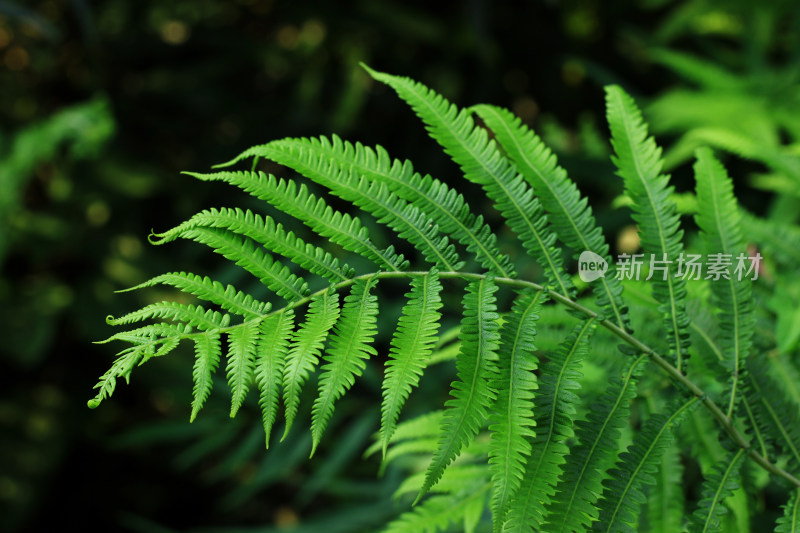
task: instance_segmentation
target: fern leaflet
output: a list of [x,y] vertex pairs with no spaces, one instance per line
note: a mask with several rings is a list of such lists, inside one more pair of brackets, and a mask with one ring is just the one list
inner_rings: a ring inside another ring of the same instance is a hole
[[381,425],[382,443],[382,453],[385,458],[388,445],[391,440],[400,411],[412,389],[417,386],[435,342],[441,315],[438,310],[442,306],[440,294],[442,287],[437,273],[434,269],[428,275],[412,278],[412,290],[407,294],[408,302],[403,309],[395,334],[392,339],[389,359],[386,364],[385,377],[383,383],[383,396]]

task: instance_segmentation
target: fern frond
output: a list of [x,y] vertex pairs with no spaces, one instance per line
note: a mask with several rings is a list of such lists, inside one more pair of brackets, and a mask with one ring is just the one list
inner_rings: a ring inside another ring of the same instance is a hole
[[373,78],[390,86],[402,99],[408,103],[425,124],[430,134],[462,169],[465,178],[482,186],[510,227],[520,238],[524,247],[542,266],[549,281],[553,283],[561,294],[570,295],[574,292],[572,283],[564,268],[560,250],[554,246],[555,236],[547,226],[547,218],[543,213],[539,202],[512,164],[501,155],[494,142],[490,141],[486,129],[476,128],[468,111],[459,109],[444,98],[424,85],[407,78],[377,72],[362,64]]
[[550,357],[548,361],[542,368],[534,410],[534,417],[537,427],[531,454],[527,461],[521,484],[508,509],[505,530],[519,532],[539,529],[544,522],[545,507],[549,503],[569,450],[565,441],[573,435],[573,420],[578,397],[572,392],[580,388],[579,380],[582,376],[578,369],[587,350],[588,341],[596,327],[595,320],[589,319],[575,327],[566,339]]
[[417,501],[438,481],[447,466],[476,435],[485,421],[489,407],[495,398],[496,392],[491,385],[497,374],[496,362],[499,337],[499,328],[495,292],[499,289],[490,276],[470,283],[463,300],[463,318],[461,324],[461,349],[456,361],[457,379],[451,385],[451,398],[446,403],[445,417],[442,423],[439,445],[427,470],[425,482],[418,496]]
[[192,232],[197,227],[223,229],[248,237],[261,244],[274,253],[282,255],[303,268],[332,282],[339,282],[347,279],[354,272],[346,265],[340,265],[338,259],[322,249],[305,242],[268,216],[263,217],[250,211],[237,208],[213,208],[197,213],[187,221],[172,229],[152,236],[160,240],[150,239],[155,244],[164,244],[180,237],[191,238]]
[[305,297],[309,291],[307,283],[302,279],[292,273],[285,265],[273,260],[271,256],[247,238],[243,238],[228,231],[211,228],[196,227],[183,233],[184,238],[207,245],[223,256],[249,272],[263,283],[271,290],[287,301],[292,301]]
[[378,311],[377,298],[371,291],[377,283],[377,278],[373,276],[367,279],[358,279],[353,285],[350,294],[345,297],[340,317],[336,324],[325,355],[322,357],[325,361],[319,381],[319,394],[313,405],[311,426],[312,438],[312,457],[317,447],[322,434],[334,410],[334,404],[354,383],[356,377],[361,375],[366,364],[366,359],[378,353],[371,344],[377,331],[377,315]]
[[723,354],[723,363],[731,374],[727,416],[731,417],[734,410],[738,392],[740,371],[750,350],[755,323],[753,312],[751,278],[735,272],[738,257],[748,257],[745,243],[741,233],[739,209],[733,194],[732,183],[724,168],[714,157],[710,149],[703,148],[696,151],[697,161],[694,168],[697,182],[697,198],[699,210],[695,218],[708,250],[728,256],[731,260],[727,268],[727,274],[711,283],[711,292],[717,306],[720,310],[718,314],[719,324],[718,342]]
[[390,246],[381,250],[371,241],[367,228],[362,225],[359,219],[333,209],[323,199],[312,194],[304,184],[297,185],[294,181],[280,179],[262,172],[224,171],[215,173],[185,173],[205,181],[223,181],[239,187],[256,197],[269,203],[278,209],[298,219],[321,236],[349,251],[366,257],[382,270],[397,271],[406,270],[409,263]]
[[231,329],[228,334],[228,350],[226,370],[227,379],[232,392],[230,418],[235,417],[246,396],[254,375],[257,340],[259,335],[260,320],[251,320]]
[[142,360],[146,346],[138,345],[126,349],[121,352],[114,361],[109,369],[100,378],[94,389],[99,389],[95,397],[89,400],[87,404],[89,408],[96,408],[106,398],[110,397],[114,392],[117,378],[124,378],[128,382],[132,369]]
[[271,307],[270,302],[261,302],[255,299],[250,295],[239,291],[231,285],[224,286],[219,282],[213,280],[207,276],[203,277],[192,273],[182,272],[171,272],[154,277],[147,281],[119,292],[125,292],[161,284],[172,286],[199,298],[218,305],[229,312],[243,316],[247,319],[256,317],[267,313]]
[[249,154],[268,159],[292,169],[328,189],[335,195],[359,207],[375,216],[379,222],[391,228],[401,237],[413,244],[423,255],[427,261],[446,271],[457,271],[464,265],[447,237],[439,234],[438,225],[419,209],[396,195],[383,183],[370,181],[354,168],[340,170],[336,163],[325,157],[321,157],[306,145],[311,141],[298,143],[291,139],[283,139],[252,148]]
[[681,461],[680,448],[674,440],[664,451],[654,483],[647,492],[647,504],[645,516],[650,533],[672,533],[682,530],[685,512],[685,504],[683,490],[683,477],[684,469]]
[[800,533],[800,489],[795,489],[791,494],[787,503],[782,506],[784,510],[784,514],[778,518],[776,526],[775,533]]
[[[371,148],[358,143],[354,145],[335,135],[331,137],[286,139],[282,141],[285,145],[293,144],[296,149],[322,161],[327,161],[339,171],[353,170],[369,180],[384,183],[392,192],[423,211],[431,220],[436,221],[441,231],[452,236],[467,248],[485,268],[499,276],[514,277],[514,268],[509,258],[497,248],[496,237],[480,215],[476,217],[470,210],[462,195],[442,182],[427,175],[423,176],[414,171],[411,161],[392,159],[382,147]],[[229,164],[233,163],[242,158],[257,154],[265,148],[255,147],[246,151]]]
[[265,445],[268,449],[272,428],[277,418],[279,394],[283,379],[284,366],[294,323],[294,312],[289,309],[266,317],[261,321],[255,372],[255,379],[260,392],[259,403],[262,413],[262,420],[265,432]]
[[662,455],[673,439],[673,429],[697,403],[698,398],[694,397],[687,401],[678,402],[667,408],[665,412],[651,416],[636,434],[633,442],[627,451],[623,452],[615,468],[609,472],[609,477],[604,480],[604,490],[599,501],[600,515],[599,521],[594,523],[594,531],[619,532],[636,532],[638,524],[637,520],[641,506],[646,500],[643,490],[646,486],[653,484],[655,480],[653,476],[659,468]]
[[400,411],[411,391],[417,385],[426,366],[434,344],[437,340],[436,336],[439,326],[442,287],[436,271],[432,270],[428,275],[412,278],[411,291],[407,294],[408,302],[404,307],[395,333],[391,341],[391,346],[382,387],[383,395],[381,426],[382,454],[385,458],[388,445],[391,440]]
[[486,497],[491,487],[491,483],[486,483],[480,486],[467,489],[459,493],[443,495],[435,495],[418,505],[411,511],[405,513],[388,525],[383,533],[435,533],[439,531],[446,531],[449,525],[463,521],[466,514],[470,512],[476,504],[483,508]]
[[786,454],[793,468],[800,468],[800,406],[789,398],[780,383],[769,376],[766,363],[759,358],[753,357],[748,360],[748,378],[744,384],[749,406],[752,410],[756,424],[756,429],[764,435],[776,446],[779,453]]
[[622,286],[616,278],[607,243],[595,220],[586,198],[582,198],[574,182],[568,178],[566,171],[558,165],[556,157],[540,138],[508,110],[488,105],[476,105],[471,108],[491,130],[496,140],[537,195],[558,238],[574,252],[576,258],[584,251],[591,251],[607,261],[609,268],[592,287],[598,298],[598,304],[622,330],[630,327],[626,306],[621,297]]
[[546,523],[544,527],[547,531],[582,531],[598,518],[599,512],[595,504],[602,491],[602,483],[607,474],[608,469],[612,467],[619,453],[619,442],[622,437],[621,431],[626,424],[630,413],[630,405],[636,394],[638,379],[645,369],[647,355],[642,355],[629,363],[619,379],[612,379],[605,393],[593,403],[586,420],[577,420],[575,433],[578,443],[570,452],[569,459],[564,467],[562,479],[556,486],[555,494],[546,509]]
[[[395,445],[405,440],[425,437],[434,438],[438,437],[442,420],[444,415],[444,410],[435,410],[405,421],[398,423],[389,441],[390,445]],[[376,436],[376,440],[364,453],[364,457],[368,457],[383,449],[382,435],[380,432]],[[385,459],[384,464],[388,461]]]
[[298,409],[301,389],[307,378],[318,362],[320,352],[329,332],[340,316],[339,300],[338,293],[331,291],[325,291],[311,299],[305,321],[293,335],[283,372],[283,383],[286,427],[283,438],[288,434]]
[[720,520],[728,512],[723,502],[727,498],[738,488],[740,481],[740,468],[745,455],[745,450],[740,449],[734,453],[728,453],[722,462],[718,463],[706,477],[701,490],[702,495],[698,507],[693,514],[689,517],[690,531],[696,531],[704,533],[722,531]]
[[106,322],[110,325],[124,325],[154,318],[162,318],[179,322],[205,330],[212,330],[226,327],[230,321],[230,316],[214,310],[207,310],[199,305],[190,305],[169,301],[162,301],[147,306],[118,318],[107,317]]
[[531,452],[531,441],[535,434],[533,414],[534,406],[534,391],[539,387],[534,372],[538,369],[539,361],[535,353],[534,339],[536,334],[536,325],[545,297],[542,291],[527,291],[521,293],[515,300],[510,314],[506,317],[501,329],[498,368],[499,375],[493,387],[498,393],[489,422],[490,435],[489,460],[492,476],[493,492],[491,506],[495,531],[499,531],[503,524],[508,505],[520,485],[525,468],[525,463]]
[[212,330],[192,337],[195,343],[195,362],[193,370],[193,377],[194,385],[193,392],[192,411],[190,417],[190,423],[194,420],[202,407],[211,391],[213,385],[212,376],[218,365],[221,353],[220,332]]
[[624,179],[626,193],[633,201],[633,217],[638,225],[642,247],[651,254],[654,260],[667,260],[665,273],[653,277],[653,295],[660,304],[659,309],[664,315],[668,334],[669,348],[679,370],[683,368],[689,342],[688,325],[690,320],[686,310],[686,281],[681,277],[677,277],[675,264],[683,251],[682,236],[679,217],[674,200],[670,198],[675,188],[668,185],[669,176],[662,174],[661,150],[653,138],[648,136],[647,128],[633,99],[618,86],[607,86],[606,91],[607,117],[611,132],[611,141],[616,155],[612,158],[618,170],[618,175]]

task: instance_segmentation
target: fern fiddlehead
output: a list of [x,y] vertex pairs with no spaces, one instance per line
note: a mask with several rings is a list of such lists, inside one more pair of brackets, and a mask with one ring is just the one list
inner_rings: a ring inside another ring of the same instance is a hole
[[[193,420],[205,402],[226,344],[225,369],[232,397],[230,414],[235,417],[250,389],[257,389],[267,445],[283,399],[286,436],[298,416],[301,393],[310,376],[319,371],[318,390],[311,409],[312,455],[317,449],[339,401],[378,354],[373,344],[378,325],[379,292],[384,283],[407,281],[411,287],[391,341],[383,382],[378,445],[386,462],[401,453],[399,442],[411,435],[401,412],[428,365],[445,308],[442,295],[451,280],[464,283],[456,376],[443,412],[425,423],[434,432],[407,444],[405,450],[428,451],[431,463],[415,478],[418,505],[388,530],[434,530],[458,516],[473,526],[488,505],[496,530],[636,530],[643,496],[673,439],[673,429],[695,405],[704,404],[736,447],[731,459],[708,475],[702,503],[690,522],[711,531],[720,517],[720,501],[742,482],[736,472],[745,457],[799,488],[797,477],[777,464],[777,457],[788,457],[793,468],[800,466],[793,399],[769,393],[774,386],[759,363],[751,363],[753,324],[750,280],[727,279],[712,288],[721,334],[718,340],[726,390],[721,406],[686,375],[692,318],[687,310],[687,284],[671,268],[651,285],[668,336],[664,354],[653,348],[660,340],[635,336],[622,284],[611,270],[593,286],[596,300],[583,302],[556,240],[577,254],[590,250],[610,263],[609,249],[586,201],[541,140],[504,109],[483,105],[460,109],[420,83],[367,69],[371,76],[394,89],[420,117],[429,133],[461,169],[465,179],[480,185],[525,252],[542,266],[543,283],[519,278],[512,256],[501,252],[497,237],[483,215],[475,215],[462,195],[433,177],[416,173],[408,161],[392,160],[385,150],[332,138],[278,140],[249,149],[222,167],[250,158],[266,158],[284,166],[363,211],[412,246],[422,259],[417,269],[391,245],[377,246],[359,215],[337,211],[306,184],[253,170],[219,170],[210,174],[188,173],[203,181],[227,181],[299,221],[329,243],[372,264],[365,273],[347,265],[338,249],[311,244],[270,217],[241,209],[208,209],[170,230],[153,236],[156,245],[180,238],[207,245],[260,280],[279,300],[266,302],[209,278],[185,272],[164,273],[134,288],[167,284],[219,308],[161,301],[107,322],[124,326],[150,319],[163,320],[107,338],[129,343],[98,384],[92,408],[113,393],[117,378],[129,379],[134,366],[171,352],[185,339],[195,343]],[[633,100],[617,86],[607,88],[607,108],[616,165],[631,200],[645,250],[664,260],[684,253],[683,235],[658,150]],[[723,254],[744,253],[739,214],[725,170],[707,149],[697,153],[698,222],[707,248]],[[601,327],[629,346],[617,355],[630,358],[591,411],[579,415],[582,361],[595,358],[590,337]],[[666,409],[647,418],[626,450],[622,436],[637,396],[637,382],[647,361],[662,369],[673,385]],[[582,319],[556,350],[539,352],[536,337],[544,304],[565,307]],[[771,461],[764,446],[752,448],[740,424],[777,444]],[[792,496],[779,528],[796,524],[797,498]],[[499,291],[515,292],[510,310],[497,308]],[[455,463],[466,454],[485,458],[483,465]],[[752,414],[736,420],[736,405]],[[294,263],[291,272],[276,256]],[[305,308],[305,320],[294,319]]]

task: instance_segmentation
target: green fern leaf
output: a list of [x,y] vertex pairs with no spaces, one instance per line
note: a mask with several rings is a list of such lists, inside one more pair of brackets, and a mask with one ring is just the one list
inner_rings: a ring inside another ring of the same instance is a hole
[[271,431],[277,417],[280,388],[283,381],[284,366],[294,322],[294,314],[292,310],[288,309],[264,318],[260,325],[260,335],[255,371],[256,382],[260,391],[259,404],[262,411],[262,420],[265,432],[265,447],[269,447]]
[[237,290],[231,285],[224,286],[219,282],[192,273],[180,272],[171,272],[154,277],[149,280],[138,285],[118,292],[125,292],[161,284],[173,286],[183,291],[220,306],[225,310],[235,314],[241,315],[248,319],[263,315],[270,310],[271,304],[267,302],[259,302],[250,295]]
[[494,134],[497,141],[522,175],[534,189],[557,236],[563,243],[574,251],[576,259],[584,251],[592,251],[607,261],[609,268],[592,287],[598,298],[598,305],[602,307],[621,329],[628,328],[627,308],[621,298],[622,286],[616,276],[609,253],[609,247],[596,223],[586,199],[581,197],[576,185],[568,177],[565,170],[559,166],[555,156],[539,137],[508,110],[488,105],[478,105],[471,108],[485,123]]
[[414,510],[404,513],[397,519],[392,522],[384,529],[384,533],[435,533],[439,531],[446,531],[450,524],[456,524],[463,520],[465,514],[469,512],[475,503],[479,503],[483,507],[488,493],[491,487],[491,483],[487,483],[475,488],[470,488],[460,493],[433,496],[414,508]]
[[385,249],[380,249],[370,240],[368,232],[359,219],[332,209],[323,199],[312,195],[304,183],[298,186],[296,182],[285,180],[259,172],[228,171],[207,174],[197,173],[185,173],[202,180],[209,181],[219,180],[238,186],[254,196],[269,203],[284,212],[297,218],[321,236],[349,251],[366,257],[383,270],[398,271],[407,269],[409,263],[400,255],[396,254],[391,246]]
[[660,465],[662,455],[673,440],[673,427],[680,422],[690,409],[697,405],[698,398],[694,397],[687,401],[680,402],[667,408],[665,412],[651,416],[636,434],[633,442],[626,452],[622,453],[615,469],[611,470],[608,477],[603,483],[605,488],[599,501],[600,515],[599,522],[594,523],[594,531],[619,532],[636,532],[640,507],[646,500],[643,489],[655,482],[654,476]]
[[675,440],[664,450],[654,483],[647,493],[646,521],[649,533],[673,533],[682,529],[685,514],[683,488],[683,465],[681,461],[680,449]]
[[283,438],[288,434],[298,409],[301,389],[311,371],[315,368],[318,361],[320,352],[329,332],[340,316],[339,299],[338,294],[329,290],[323,292],[312,298],[307,314],[306,320],[293,336],[287,356],[283,375],[286,427]]
[[578,397],[572,392],[580,388],[578,380],[582,377],[579,368],[588,346],[588,341],[597,326],[595,320],[589,319],[574,328],[567,338],[550,357],[542,369],[533,413],[537,428],[535,437],[532,441],[532,450],[526,464],[520,487],[510,505],[505,530],[518,532],[538,530],[544,522],[545,506],[549,504],[569,450],[565,441],[573,435],[573,420]]
[[308,147],[310,141],[298,143],[291,139],[277,140],[250,150],[252,155],[269,159],[294,170],[330,190],[334,194],[374,215],[379,222],[391,228],[401,237],[413,244],[423,255],[427,261],[446,271],[457,271],[464,265],[447,237],[439,235],[438,225],[419,209],[396,195],[383,183],[370,181],[354,168],[340,170],[336,164],[325,157],[321,157],[313,150]]
[[226,370],[228,382],[232,392],[230,418],[234,417],[244,401],[253,378],[255,366],[255,355],[257,339],[259,334],[260,320],[251,320],[231,329],[228,334],[228,341],[229,345]]
[[183,233],[183,237],[209,246],[216,252],[248,271],[278,295],[288,301],[293,301],[305,297],[309,291],[307,283],[302,279],[291,273],[285,265],[273,260],[271,256],[258,247],[248,238],[242,238],[237,235],[227,231],[211,228],[196,227]]
[[714,157],[710,149],[704,148],[696,151],[697,162],[694,166],[697,183],[698,214],[694,217],[701,230],[701,235],[709,251],[727,256],[731,260],[723,276],[709,285],[715,303],[720,310],[718,314],[719,325],[718,342],[723,354],[723,363],[731,374],[727,415],[731,417],[736,403],[739,385],[739,375],[750,350],[755,323],[753,309],[751,279],[735,272],[738,257],[748,257],[746,246],[740,230],[740,217],[731,182],[724,168]]
[[499,394],[493,407],[489,427],[491,434],[489,453],[490,469],[492,473],[493,493],[491,505],[495,531],[499,531],[502,526],[509,503],[520,486],[527,458],[531,452],[530,440],[535,436],[533,418],[534,392],[538,387],[536,375],[539,361],[534,352],[535,327],[545,296],[541,291],[528,291],[520,294],[515,301],[511,312],[506,318],[501,328],[498,367],[499,375],[493,387]]
[[562,295],[572,295],[573,285],[563,266],[560,250],[554,246],[555,236],[547,227],[547,218],[542,212],[540,204],[513,165],[503,157],[484,129],[476,128],[467,110],[460,110],[443,97],[422,84],[407,78],[377,72],[362,64],[373,78],[390,86],[402,99],[408,103],[425,124],[430,134],[462,169],[465,178],[482,186],[510,227],[520,238],[524,247],[542,266],[549,281],[553,283]]
[[161,318],[181,322],[205,330],[212,330],[225,327],[229,324],[230,316],[213,310],[207,310],[201,306],[181,304],[170,301],[164,301],[152,304],[118,318],[109,316],[106,320],[109,325],[123,325],[154,318]]
[[688,328],[689,318],[685,308],[686,293],[685,280],[677,275],[677,263],[683,251],[682,232],[675,202],[670,197],[674,188],[668,185],[669,176],[661,174],[662,165],[661,152],[653,138],[647,136],[647,128],[633,99],[618,86],[607,86],[606,91],[607,116],[612,136],[611,140],[616,156],[612,158],[618,170],[618,175],[624,179],[626,193],[633,201],[634,220],[638,223],[642,246],[655,261],[668,261],[662,265],[666,270],[660,274],[650,273],[653,277],[653,295],[660,304],[659,309],[664,315],[668,336],[669,348],[678,368],[682,370],[689,342]]
[[690,517],[690,531],[706,533],[723,531],[720,520],[728,512],[723,502],[727,498],[738,488],[740,476],[739,472],[745,452],[742,448],[735,452],[727,454],[723,461],[717,464],[704,481],[701,492],[702,496],[698,508]]
[[[292,144],[297,151],[301,151],[321,162],[326,161],[341,171],[352,170],[370,180],[383,183],[395,194],[420,209],[432,220],[437,222],[441,231],[451,235],[468,249],[485,268],[502,277],[515,277],[514,268],[509,258],[498,250],[495,236],[482,217],[472,214],[462,195],[438,180],[415,173],[410,161],[393,160],[383,148],[378,146],[373,149],[358,143],[354,145],[334,135],[329,139],[325,137],[306,139],[286,139],[281,141],[284,146]],[[252,147],[227,164],[232,164],[242,158],[257,155],[269,147]]]
[[489,407],[497,394],[490,386],[497,373],[496,364],[496,352],[498,348],[499,330],[495,293],[499,289],[490,276],[470,283],[463,300],[464,311],[461,326],[461,349],[456,361],[458,379],[451,384],[451,399],[446,402],[447,409],[442,424],[439,445],[428,468],[425,482],[418,496],[417,501],[438,481],[448,464],[456,458],[463,447],[473,439],[485,421]]
[[311,425],[312,439],[312,457],[320,441],[321,436],[334,410],[334,404],[354,383],[356,377],[361,375],[366,364],[366,359],[377,354],[371,343],[377,331],[376,323],[378,310],[377,297],[370,292],[378,281],[374,276],[367,279],[356,279],[349,295],[345,297],[340,317],[334,328],[326,353],[323,357],[326,363],[322,367],[322,371],[319,382],[319,394],[312,408],[312,421]]
[[110,368],[100,378],[94,389],[99,389],[95,397],[89,400],[87,404],[89,408],[96,408],[106,398],[110,397],[114,392],[116,385],[116,380],[122,377],[128,381],[132,369],[142,360],[145,348],[141,345],[128,348],[120,352]]
[[629,364],[620,379],[612,379],[605,394],[595,401],[585,420],[579,420],[575,425],[578,445],[573,448],[564,467],[562,479],[556,486],[556,490],[551,502],[546,508],[546,522],[544,529],[551,532],[564,531],[582,531],[598,518],[599,512],[595,505],[602,490],[602,483],[607,471],[614,463],[619,453],[618,446],[630,412],[630,405],[636,394],[636,383],[645,368],[646,355],[641,355]]
[[155,244],[163,244],[181,237],[188,238],[187,233],[191,236],[191,230],[199,227],[223,229],[248,237],[261,244],[274,253],[282,255],[303,268],[332,282],[346,281],[353,271],[346,265],[340,265],[338,260],[322,249],[305,242],[268,216],[263,217],[250,211],[237,208],[212,208],[196,214],[189,220],[170,230],[152,236],[160,240],[150,239]]
[[416,387],[425,368],[435,343],[441,315],[438,311],[442,304],[440,294],[442,288],[437,272],[434,270],[425,276],[412,278],[411,291],[407,294],[408,302],[404,307],[392,340],[383,383],[383,396],[381,424],[382,446],[382,453],[385,458],[387,446],[391,440],[400,411],[412,389]]
[[218,365],[221,353],[221,348],[220,335],[218,331],[207,331],[193,337],[195,344],[195,353],[196,357],[193,372],[193,378],[194,384],[193,393],[192,410],[190,418],[190,422],[194,420],[202,407],[211,391],[213,385],[212,376]]
[[800,468],[800,406],[792,401],[779,382],[771,378],[768,374],[766,362],[758,358],[749,358],[748,363],[748,373],[749,379],[744,383],[745,393],[755,421],[757,430],[776,446],[779,453],[786,454],[793,468]]
[[791,494],[789,501],[783,506],[784,514],[778,518],[775,533],[800,533],[800,489],[795,489]]

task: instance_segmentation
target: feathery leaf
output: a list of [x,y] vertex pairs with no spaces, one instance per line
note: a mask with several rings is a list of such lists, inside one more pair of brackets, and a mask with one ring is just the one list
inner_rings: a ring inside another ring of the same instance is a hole
[[572,295],[574,287],[564,268],[560,250],[554,246],[555,236],[547,227],[547,218],[542,212],[541,205],[514,166],[499,151],[485,129],[476,128],[468,111],[459,109],[444,98],[424,85],[407,78],[377,72],[362,64],[372,77],[390,86],[407,103],[424,122],[429,133],[462,169],[465,178],[482,186],[510,227],[521,239],[523,245],[530,255],[541,264],[549,281],[564,295]]
[[377,331],[376,325],[378,309],[377,298],[371,291],[377,282],[377,278],[373,277],[356,280],[349,295],[345,297],[340,317],[334,328],[334,332],[330,339],[326,353],[323,357],[325,361],[319,381],[319,394],[312,407],[312,446],[311,455],[313,455],[320,441],[323,432],[334,410],[334,404],[354,383],[356,377],[361,375],[366,364],[365,360],[378,353],[371,344]]
[[391,343],[389,358],[386,363],[385,377],[383,383],[383,396],[381,424],[382,452],[385,458],[387,446],[391,440],[400,411],[412,389],[416,387],[425,368],[435,342],[439,325],[441,302],[440,293],[442,289],[437,272],[434,270],[425,276],[412,278],[411,291],[407,294],[408,302],[404,307]]
[[537,195],[558,238],[574,252],[576,259],[583,251],[591,251],[604,259],[610,268],[591,286],[598,297],[598,303],[620,328],[626,329],[628,325],[627,309],[621,297],[622,287],[615,275],[613,264],[609,255],[609,247],[595,220],[586,198],[582,198],[575,184],[568,177],[565,170],[559,166],[555,156],[539,137],[508,110],[488,105],[476,105],[471,108],[486,124],[495,136],[496,140]]
[[535,434],[533,427],[536,423],[533,418],[534,392],[538,387],[535,372],[540,362],[535,354],[534,340],[536,333],[536,325],[545,297],[542,291],[524,291],[516,298],[511,311],[501,328],[498,367],[499,375],[492,387],[499,392],[489,422],[491,437],[489,451],[489,461],[492,474],[493,492],[491,505],[495,531],[499,531],[502,526],[509,503],[520,486],[527,458],[531,453],[531,441]]
[[312,299],[308,309],[306,320],[293,335],[283,372],[284,394],[284,400],[286,416],[286,427],[283,438],[287,435],[290,430],[299,406],[301,388],[310,373],[317,364],[320,352],[329,332],[340,316],[339,301],[338,293],[331,291],[324,291]]
[[258,342],[258,351],[255,370],[255,380],[260,391],[259,404],[262,411],[262,420],[265,432],[265,444],[268,449],[272,428],[277,416],[280,388],[283,381],[284,366],[294,322],[294,312],[290,309],[269,316],[262,320],[260,326],[260,338]]
[[589,319],[576,326],[543,367],[539,379],[539,389],[534,408],[534,416],[537,426],[535,437],[532,441],[532,452],[527,461],[521,484],[508,509],[506,530],[518,532],[537,530],[543,525],[545,514],[545,506],[549,504],[569,450],[565,441],[573,435],[573,420],[578,399],[574,392],[580,388],[579,380],[582,376],[578,369],[587,350],[588,342],[596,327],[595,319]]
[[462,448],[474,438],[485,421],[489,407],[497,394],[490,384],[497,374],[496,363],[499,336],[495,293],[498,289],[491,276],[469,283],[463,302],[464,311],[461,326],[461,349],[456,361],[458,379],[451,384],[451,398],[446,403],[445,417],[442,423],[439,445],[428,468],[425,482],[418,496],[417,501],[438,481],[445,469],[458,455]]
[[[681,277],[676,276],[678,262],[683,251],[682,232],[675,202],[670,197],[675,188],[668,186],[669,176],[661,173],[662,166],[661,151],[652,137],[648,137],[647,128],[633,99],[618,86],[607,86],[606,91],[607,117],[612,136],[611,141],[616,155],[612,158],[618,170],[618,175],[624,179],[626,193],[633,201],[633,217],[639,228],[642,246],[650,255],[652,265],[650,274],[653,278],[653,295],[660,304],[659,310],[663,313],[668,334],[669,349],[678,369],[683,368],[689,342],[688,328],[689,318],[685,308],[686,292],[686,281]],[[662,269],[661,273],[657,276],[654,271]]]

